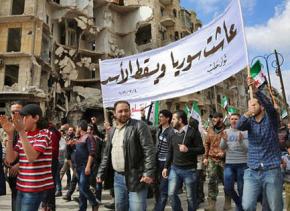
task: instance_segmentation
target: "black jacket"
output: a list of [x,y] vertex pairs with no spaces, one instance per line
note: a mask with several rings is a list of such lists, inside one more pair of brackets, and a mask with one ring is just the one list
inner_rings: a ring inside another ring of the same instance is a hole
[[[171,136],[171,138],[169,142],[169,148],[165,165],[165,168],[169,168],[172,164],[180,168],[187,169],[196,168],[197,166],[197,155],[202,155],[205,151],[200,133],[197,129],[193,129],[192,127],[188,126],[187,132],[177,133],[173,133],[175,134]],[[179,144],[182,144],[183,142],[184,135],[186,135],[184,140],[184,144],[188,147],[188,151],[186,152],[180,152],[179,148]]]
[[[125,167],[125,173],[126,183],[127,187],[130,192],[136,192],[142,189],[145,184],[140,182],[141,176],[147,176],[154,177],[156,169],[155,154],[155,150],[149,128],[144,122],[134,119],[130,119],[126,125],[124,137],[124,145]],[[102,161],[99,168],[97,177],[104,179],[105,170],[112,165],[111,161],[112,139],[115,131],[114,127],[109,134],[109,139],[106,144],[103,154]]]

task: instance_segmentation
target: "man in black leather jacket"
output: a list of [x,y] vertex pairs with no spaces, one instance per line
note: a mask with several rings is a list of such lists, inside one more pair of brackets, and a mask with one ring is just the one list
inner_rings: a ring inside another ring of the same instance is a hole
[[144,122],[130,118],[130,104],[126,101],[117,101],[114,106],[114,114],[116,122],[116,127],[114,127],[110,130],[109,139],[104,150],[102,161],[100,165],[97,177],[97,182],[102,182],[106,168],[112,166],[115,172],[114,179],[115,203],[115,209],[119,211],[135,210],[141,211],[146,210],[146,201],[148,188],[147,185],[153,183],[156,167],[155,154],[155,150],[149,128]]

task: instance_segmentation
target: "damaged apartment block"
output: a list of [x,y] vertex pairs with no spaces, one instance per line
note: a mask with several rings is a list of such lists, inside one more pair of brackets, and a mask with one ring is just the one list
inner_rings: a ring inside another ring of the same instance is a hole
[[[43,109],[53,121],[75,123],[81,118],[88,118],[93,115],[97,115],[102,122],[103,114],[100,81],[99,60],[123,57],[163,46],[190,34],[197,30],[201,27],[201,23],[194,12],[181,8],[178,0],[73,0],[0,0],[0,111],[7,112],[11,101],[21,99],[27,102],[39,103]],[[164,103],[169,107],[178,105],[177,101],[169,100]]]

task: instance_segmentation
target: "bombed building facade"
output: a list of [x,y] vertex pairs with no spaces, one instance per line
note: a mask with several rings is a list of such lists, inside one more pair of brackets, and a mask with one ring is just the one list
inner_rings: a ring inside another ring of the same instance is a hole
[[[0,0],[0,112],[8,112],[11,101],[18,100],[29,102],[39,103],[49,118],[56,122],[65,121],[74,123],[81,118],[88,118],[93,115],[102,117],[102,103],[98,61],[101,59],[116,58],[134,54],[163,46],[175,41],[196,31],[202,26],[195,12],[181,8],[179,0],[30,0]],[[242,72],[237,75],[214,87],[188,96],[162,101],[162,107],[174,110],[180,108],[186,103],[198,100],[203,116],[207,115],[214,110],[220,110],[216,102],[224,95],[236,100],[230,104],[239,108],[245,108],[246,104],[245,80],[246,73]]]

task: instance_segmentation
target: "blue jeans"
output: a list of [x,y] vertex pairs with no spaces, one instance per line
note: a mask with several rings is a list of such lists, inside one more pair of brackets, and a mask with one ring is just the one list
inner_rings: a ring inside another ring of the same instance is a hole
[[16,211],[38,211],[41,201],[45,199],[47,192],[47,191],[38,192],[32,193],[18,191],[17,193],[16,206]]
[[62,168],[64,164],[64,162],[60,162],[57,168],[57,172],[55,182],[56,187],[56,191],[60,191],[61,192],[62,190],[61,177],[60,173]]
[[116,172],[115,171],[114,180],[114,184],[115,204],[115,210],[120,211],[146,211],[147,205],[147,197],[148,189],[147,187],[140,191],[136,192],[128,192],[128,191],[125,180],[125,176]]
[[[242,211],[242,205],[243,185],[243,181],[244,171],[247,167],[247,165],[246,163],[243,163],[239,164],[226,164],[224,168],[224,187],[225,193],[229,195],[234,201],[239,211]],[[234,188],[234,184],[236,180],[237,181],[238,195]]]
[[97,206],[97,202],[95,197],[89,187],[90,186],[89,181],[90,175],[85,175],[85,166],[81,167],[78,167],[77,169],[77,173],[79,180],[78,179],[79,185],[79,193],[80,191],[79,200],[79,205],[80,211],[85,211],[87,208],[87,200],[89,200],[90,204],[93,206]]
[[156,203],[154,211],[162,211],[165,209],[167,201],[168,195],[168,179],[163,178],[162,173],[162,171],[164,167],[165,161],[158,161],[158,179],[157,190],[158,188],[156,195]]
[[182,211],[181,203],[178,194],[179,187],[181,187],[181,184],[184,183],[186,190],[188,206],[188,211],[192,211],[197,209],[197,179],[196,170],[194,169],[182,169],[172,165],[171,170],[170,168],[169,179],[168,194],[170,205],[171,203],[172,210],[177,211]]
[[283,211],[283,199],[282,195],[283,189],[283,179],[281,169],[277,168],[268,170],[253,170],[249,168],[245,170],[244,177],[244,184],[242,204],[245,211],[255,211],[257,202],[258,196],[264,191],[269,207],[271,211]]

